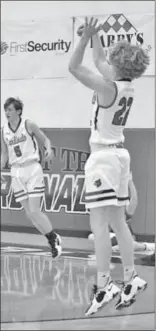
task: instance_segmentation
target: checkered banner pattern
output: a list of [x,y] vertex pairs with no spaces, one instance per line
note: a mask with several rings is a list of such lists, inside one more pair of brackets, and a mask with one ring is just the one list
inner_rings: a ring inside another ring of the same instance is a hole
[[[150,14],[140,14],[126,15],[122,13],[118,14],[114,14],[101,16],[95,16],[103,26],[103,31],[99,32],[103,46],[106,51],[112,42],[116,42],[120,40],[124,39],[134,44],[139,43],[144,49],[148,50],[150,57],[150,65],[146,71],[145,75],[155,75],[155,55],[154,36],[155,32],[154,23],[154,15]],[[75,17],[73,21],[74,37],[74,46],[76,45],[79,39],[77,35],[77,31],[80,25],[84,24],[84,17]],[[92,59],[92,54],[91,50],[92,46],[90,43],[86,52],[84,62],[86,64],[90,67],[95,70]]]
[[103,29],[105,33],[124,33],[134,33],[134,31],[138,31],[137,30],[127,18],[122,14],[113,14],[112,16],[111,14],[103,25]]

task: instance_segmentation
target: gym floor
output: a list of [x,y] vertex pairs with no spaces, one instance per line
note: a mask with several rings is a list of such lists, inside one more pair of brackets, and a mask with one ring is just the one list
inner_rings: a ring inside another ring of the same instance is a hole
[[[135,254],[135,258],[136,268],[140,276],[148,282],[148,286],[145,292],[139,294],[136,301],[132,306],[123,309],[119,311],[115,310],[115,303],[116,299],[110,303],[91,318],[85,318],[84,313],[89,303],[92,285],[96,282],[96,263],[92,245],[86,239],[72,238],[63,238],[63,254],[58,260],[53,261],[49,252],[45,238],[39,235],[26,234],[6,232],[1,232],[1,330],[96,330],[154,330],[154,275],[155,255]],[[122,280],[122,269],[120,255],[116,253],[112,255],[111,266],[112,276],[114,280]]]

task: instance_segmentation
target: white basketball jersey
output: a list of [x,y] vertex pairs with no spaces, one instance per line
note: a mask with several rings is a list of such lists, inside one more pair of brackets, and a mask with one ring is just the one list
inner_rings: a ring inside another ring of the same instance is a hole
[[99,104],[98,99],[97,93],[94,92],[93,111],[92,115],[91,128],[90,145],[97,144],[105,144],[103,145],[114,144],[124,142],[124,137],[123,132],[129,113],[131,107],[133,102],[134,94],[134,89],[132,83],[127,81],[117,81],[115,83],[117,91],[116,92],[116,97],[112,105],[108,107],[103,107],[105,106]]
[[21,121],[16,131],[12,130],[9,126],[8,123],[4,125],[3,130],[3,136],[4,140],[6,143],[8,148],[9,162],[10,165],[18,164],[22,164],[26,162],[27,161],[39,161],[39,150],[37,141],[33,135],[32,136],[28,133],[27,126],[27,120],[21,120]]

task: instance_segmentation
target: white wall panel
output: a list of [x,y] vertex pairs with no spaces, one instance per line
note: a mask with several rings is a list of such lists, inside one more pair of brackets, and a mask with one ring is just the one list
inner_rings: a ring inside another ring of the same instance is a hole
[[[40,127],[89,127],[90,119],[92,91],[83,86],[74,79],[71,78],[67,79],[49,79],[15,80],[3,80],[1,86],[1,103],[2,115],[1,120],[3,125],[4,121],[3,103],[5,99],[10,96],[18,96],[24,101],[25,107],[25,116],[37,122]],[[14,21],[43,20],[48,19],[52,20],[67,17],[85,15],[100,15],[118,13],[130,14],[135,13],[154,13],[154,1],[64,1],[1,1],[2,21]],[[132,128],[153,128],[155,125],[154,76],[149,77],[144,77],[135,82],[136,88],[136,94],[135,101],[128,120],[127,127]]]
[[[3,125],[4,119],[3,104],[6,98],[10,96],[20,97],[23,101],[25,105],[24,112],[25,116],[37,122],[40,127],[73,127],[78,128],[89,127],[91,107],[92,91],[87,88],[78,82],[73,78],[68,79],[26,80],[18,80],[2,81],[1,88],[1,112],[2,110],[1,121]],[[153,128],[155,124],[155,120],[154,77],[145,77],[135,81],[135,86],[136,90],[134,103],[127,123],[127,127],[132,128]]]
[[124,12],[124,14],[129,13],[154,13],[154,1],[107,1],[1,1],[2,10],[2,21],[11,20],[20,20],[48,18],[71,16],[80,15],[97,15],[112,14],[117,13]]

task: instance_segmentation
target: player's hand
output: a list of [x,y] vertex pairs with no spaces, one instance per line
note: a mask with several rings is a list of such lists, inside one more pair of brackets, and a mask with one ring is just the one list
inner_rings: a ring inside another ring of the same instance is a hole
[[52,160],[53,156],[53,152],[51,148],[51,147],[47,149],[45,149],[45,154],[44,152],[45,156],[45,160],[48,161]]
[[77,34],[80,38],[81,37],[84,31],[84,25],[82,25],[78,28],[77,33]]
[[82,26],[78,29],[77,33],[84,36],[85,38],[89,39],[99,31],[101,30],[101,24],[98,24],[97,26],[98,20],[99,19],[94,19],[92,16],[90,20],[89,21],[87,17],[85,18],[85,22],[84,26]]
[[127,214],[127,211],[125,211],[125,218],[127,222],[131,220],[132,218],[132,214],[131,216],[128,212]]

